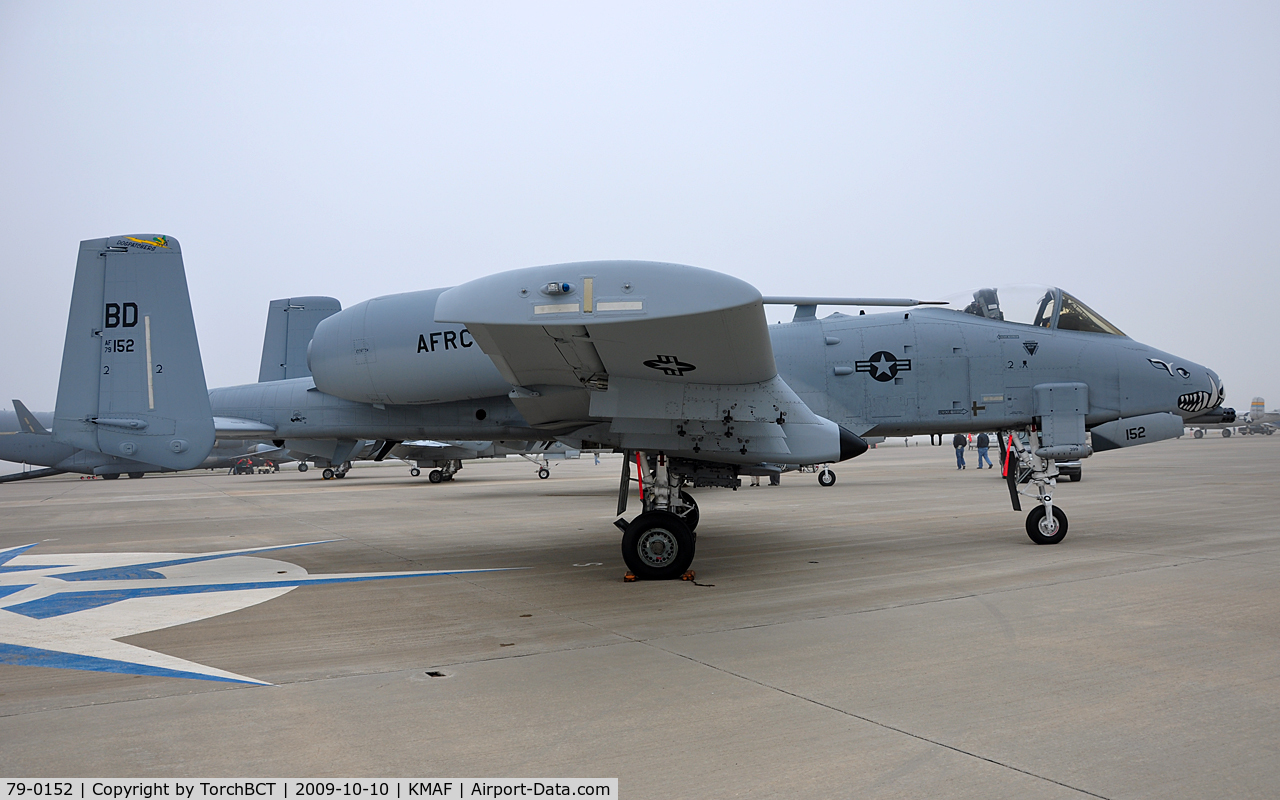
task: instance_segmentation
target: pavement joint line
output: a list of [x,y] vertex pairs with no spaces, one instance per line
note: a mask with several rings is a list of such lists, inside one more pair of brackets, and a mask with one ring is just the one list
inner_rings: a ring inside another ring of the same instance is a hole
[[[1233,563],[1240,559],[1261,554],[1270,554],[1276,552],[1280,547],[1272,547],[1235,554],[1230,556],[1218,557],[1183,555],[1176,556],[1172,555],[1115,549],[1106,551],[1131,555],[1139,555],[1153,557],[1187,559],[1184,563],[1223,562]],[[1280,567],[1280,565],[1262,564],[1255,562],[1244,562],[1253,565],[1272,568]]]
[[642,642],[647,646],[746,682],[849,717],[950,751],[1071,790],[1101,800],[1112,800],[1107,797],[1022,768],[915,733],[838,707],[727,669],[713,665],[691,656],[666,649],[649,642]]

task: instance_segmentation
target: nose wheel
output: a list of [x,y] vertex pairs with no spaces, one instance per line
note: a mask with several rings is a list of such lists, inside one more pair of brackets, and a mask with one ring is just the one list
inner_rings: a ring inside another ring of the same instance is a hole
[[1059,543],[1065,538],[1068,528],[1068,520],[1066,514],[1057,506],[1052,506],[1052,514],[1047,514],[1045,505],[1039,505],[1032,509],[1026,520],[1026,531],[1031,540],[1038,545],[1050,545]]

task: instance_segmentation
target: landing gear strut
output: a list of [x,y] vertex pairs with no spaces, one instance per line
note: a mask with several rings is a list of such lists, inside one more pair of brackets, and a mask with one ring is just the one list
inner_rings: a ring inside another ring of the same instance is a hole
[[[1032,429],[1028,433],[1029,446],[1025,446],[1010,434],[1012,444],[1015,460],[1007,466],[1007,478],[1014,510],[1022,510],[1018,495],[1034,496],[1038,504],[1030,511],[1026,520],[1026,531],[1030,539],[1037,545],[1050,545],[1059,543],[1065,538],[1068,528],[1068,518],[1061,508],[1054,505],[1052,497],[1059,473],[1054,459],[1037,456],[1035,452],[1039,447],[1039,434]],[[1035,495],[1018,488],[1019,481],[1029,473],[1028,482],[1034,487]]]
[[671,474],[667,457],[662,453],[651,456],[639,451],[625,460],[620,490],[619,515],[625,510],[627,493],[629,489],[631,460],[633,456],[638,470],[644,512],[628,523],[621,519],[614,523],[623,529],[622,552],[624,561],[635,577],[651,580],[668,580],[684,576],[693,560],[696,549],[696,529],[699,519],[699,510],[692,496],[681,489],[683,480]]

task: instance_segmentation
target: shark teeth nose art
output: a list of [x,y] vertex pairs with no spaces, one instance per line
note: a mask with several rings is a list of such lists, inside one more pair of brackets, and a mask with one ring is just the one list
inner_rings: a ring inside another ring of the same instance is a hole
[[1205,410],[1211,407],[1216,394],[1205,391],[1198,391],[1196,392],[1182,394],[1178,400],[1178,408],[1183,411],[1190,412],[1195,412]]

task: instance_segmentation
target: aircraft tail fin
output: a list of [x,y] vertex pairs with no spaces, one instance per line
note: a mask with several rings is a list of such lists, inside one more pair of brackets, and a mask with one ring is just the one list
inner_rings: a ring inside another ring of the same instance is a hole
[[311,372],[307,360],[307,349],[319,322],[341,310],[341,303],[333,297],[309,296],[272,300],[269,307],[260,367],[259,382],[273,381],[310,376]]
[[17,418],[19,422],[20,430],[27,433],[44,434],[52,433],[42,425],[35,416],[19,399],[13,399],[12,401]]
[[177,470],[195,468],[205,459],[214,444],[214,426],[179,243],[169,236],[137,235],[81,241],[76,269],[53,425],[53,439],[79,448]]

